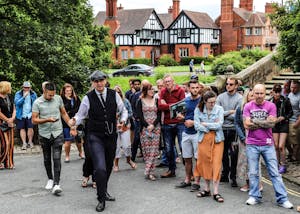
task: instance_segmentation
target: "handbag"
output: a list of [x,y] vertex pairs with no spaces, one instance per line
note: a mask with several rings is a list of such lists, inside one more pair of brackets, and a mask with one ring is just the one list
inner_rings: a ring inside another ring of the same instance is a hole
[[10,130],[12,128],[10,127],[9,127],[7,123],[2,123],[1,125],[0,123],[0,128],[2,132],[6,132]]

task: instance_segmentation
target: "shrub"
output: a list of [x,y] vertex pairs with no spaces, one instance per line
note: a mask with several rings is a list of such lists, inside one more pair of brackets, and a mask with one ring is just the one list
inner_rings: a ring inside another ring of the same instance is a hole
[[178,64],[173,58],[171,55],[165,54],[163,55],[159,58],[158,65],[171,66],[177,66]]
[[110,66],[112,69],[119,69],[127,66],[128,65],[126,60],[120,60],[122,61],[114,60]]
[[142,64],[151,65],[151,59],[143,58],[130,58],[132,59],[128,59],[128,65],[135,64]]
[[206,65],[211,64],[214,60],[215,59],[214,56],[210,55],[207,57],[197,57],[199,56],[195,57],[197,56],[193,57],[185,57],[181,58],[180,63],[182,65],[189,65],[189,62],[192,60],[190,59],[194,59],[194,64],[200,64],[203,60]]

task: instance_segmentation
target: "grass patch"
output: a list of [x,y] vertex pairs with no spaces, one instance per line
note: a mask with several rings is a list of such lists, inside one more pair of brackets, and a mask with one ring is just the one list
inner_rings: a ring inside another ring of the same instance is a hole
[[[109,78],[110,88],[112,88],[112,89],[117,85],[121,87],[123,91],[124,92],[128,90],[129,90],[129,86],[128,82],[130,78],[134,78],[132,76],[130,77],[111,77]],[[190,76],[192,75],[181,75],[179,76],[173,76],[175,83],[180,85],[190,80]],[[214,76],[204,76],[200,75],[199,77],[199,81],[206,84],[207,83],[212,83],[217,78]],[[158,78],[161,78],[160,74],[159,76],[141,77],[142,78],[136,77],[137,78],[142,80],[147,79],[152,85],[156,85],[156,83],[155,83]]]

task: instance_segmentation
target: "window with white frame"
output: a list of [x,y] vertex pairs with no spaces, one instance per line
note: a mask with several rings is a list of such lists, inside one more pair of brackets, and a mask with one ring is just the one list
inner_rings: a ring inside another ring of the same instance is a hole
[[134,58],[134,50],[132,48],[130,51],[130,58]]
[[213,39],[217,39],[218,37],[218,30],[214,29],[213,32]]
[[203,52],[204,57],[208,57],[209,53],[209,49],[208,48],[204,48],[204,54]]
[[178,32],[178,37],[184,37],[185,38],[190,37],[190,31],[191,33],[190,29],[179,29]]
[[262,28],[258,27],[260,28],[256,27],[255,30],[255,35],[262,35]]
[[146,50],[142,49],[144,50],[141,50],[141,58],[146,58]]
[[121,50],[122,56],[123,61],[125,58],[125,60],[128,59],[128,51],[126,50]]
[[252,35],[252,28],[246,28],[245,36],[246,35]]
[[180,58],[184,57],[188,57],[189,55],[189,49],[187,48],[179,48],[179,56]]

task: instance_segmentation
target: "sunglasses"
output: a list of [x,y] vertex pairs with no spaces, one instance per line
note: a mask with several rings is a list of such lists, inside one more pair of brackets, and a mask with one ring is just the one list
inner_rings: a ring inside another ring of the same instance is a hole
[[235,84],[231,83],[226,83],[226,85],[233,86]]

